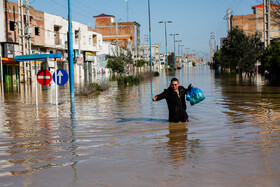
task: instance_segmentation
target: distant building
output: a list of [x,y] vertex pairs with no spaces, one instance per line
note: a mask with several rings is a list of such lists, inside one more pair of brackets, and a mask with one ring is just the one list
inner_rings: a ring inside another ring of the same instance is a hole
[[[264,17],[263,12],[264,6],[265,5],[261,4],[252,7],[253,11],[253,14],[243,15],[235,15],[231,16],[231,27],[234,28],[236,27],[243,30],[247,36],[252,35],[253,35],[258,32],[262,36],[260,40],[264,41]],[[272,24],[271,22],[270,27],[270,35],[271,39],[280,37],[280,24]],[[279,6],[278,5],[270,4],[271,8],[270,10],[271,12],[278,11]]]
[[135,58],[139,56],[140,34],[140,24],[134,21],[135,22],[118,22],[116,18],[114,21],[115,16],[111,15],[101,14],[97,16],[94,16],[95,20],[95,28],[97,32],[102,34],[103,36],[103,40],[105,41],[109,41],[114,43],[118,43],[122,48],[126,48],[130,51],[131,51]]
[[[160,45],[158,44],[153,44],[152,46],[151,44],[152,54],[152,61],[154,65],[155,69],[155,70],[159,70],[161,68],[160,64],[161,66],[160,59]],[[150,62],[150,45],[141,45],[140,48],[140,54],[139,56],[140,58]]]

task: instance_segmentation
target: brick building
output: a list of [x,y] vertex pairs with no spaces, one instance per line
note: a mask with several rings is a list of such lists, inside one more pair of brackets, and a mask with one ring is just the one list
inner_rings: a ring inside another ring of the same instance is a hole
[[[262,4],[251,7],[253,10],[253,14],[243,15],[235,15],[231,16],[231,27],[237,27],[245,32],[246,35],[253,35],[257,32],[262,36],[260,40],[264,41],[264,14],[263,13],[264,5]],[[280,37],[280,24],[272,24],[272,22],[271,21],[270,28],[270,37],[271,39],[278,38]],[[271,3],[271,7],[270,11],[273,12],[280,6],[272,4]]]
[[117,20],[114,21],[115,16],[111,15],[101,14],[97,16],[94,16],[95,20],[95,28],[97,32],[102,34],[103,36],[103,40],[105,41],[109,41],[115,43],[116,43],[118,38],[118,43],[121,47],[126,48],[131,51],[135,58],[139,56],[140,36],[140,24],[134,21],[135,22],[117,22]]

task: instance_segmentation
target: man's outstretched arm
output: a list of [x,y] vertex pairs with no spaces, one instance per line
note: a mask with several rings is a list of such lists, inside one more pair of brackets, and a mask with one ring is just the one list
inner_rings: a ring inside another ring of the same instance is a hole
[[154,101],[158,101],[166,98],[167,96],[166,90],[160,94],[153,97],[152,100]]

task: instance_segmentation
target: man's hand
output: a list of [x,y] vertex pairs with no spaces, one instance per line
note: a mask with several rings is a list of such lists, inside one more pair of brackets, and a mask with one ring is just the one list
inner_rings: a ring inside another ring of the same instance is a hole
[[151,99],[154,101],[156,101],[157,97],[158,96],[155,96]]

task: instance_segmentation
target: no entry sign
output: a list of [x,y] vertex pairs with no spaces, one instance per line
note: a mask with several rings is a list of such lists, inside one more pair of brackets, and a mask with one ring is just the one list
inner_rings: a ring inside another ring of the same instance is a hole
[[47,85],[52,81],[52,77],[51,73],[47,70],[40,70],[37,74],[37,80],[39,84],[43,85]]

